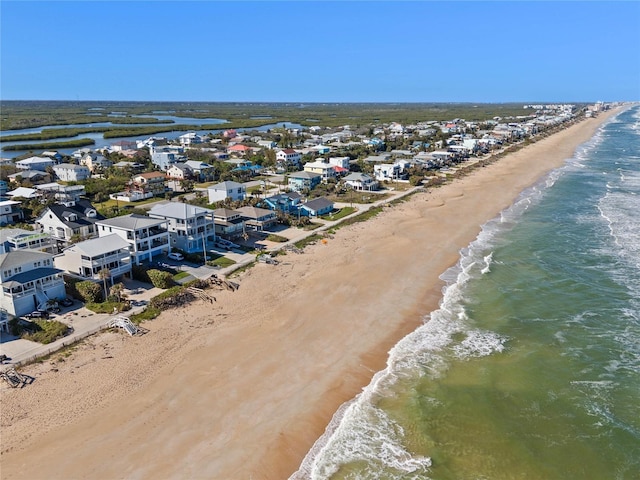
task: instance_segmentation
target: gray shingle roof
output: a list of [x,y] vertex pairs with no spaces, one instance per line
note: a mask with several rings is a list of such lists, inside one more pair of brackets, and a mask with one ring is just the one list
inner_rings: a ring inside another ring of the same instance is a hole
[[141,228],[146,228],[159,225],[166,222],[166,220],[148,218],[150,217],[134,214],[129,214],[131,215],[122,216],[100,221],[95,223],[103,225],[130,230],[135,230]]

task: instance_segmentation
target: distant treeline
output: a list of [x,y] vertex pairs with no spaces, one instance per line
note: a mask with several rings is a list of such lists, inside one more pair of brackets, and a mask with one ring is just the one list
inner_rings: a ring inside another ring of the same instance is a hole
[[[396,121],[404,124],[425,121],[438,121],[460,118],[470,121],[483,121],[497,116],[505,118],[528,115],[534,112],[523,108],[524,103],[505,103],[501,104],[471,103],[281,103],[189,102],[105,102],[1,101],[0,106],[3,112],[1,126],[3,130],[49,125],[111,121],[115,123],[141,123],[131,115],[169,115],[196,118],[217,118],[229,120],[230,124],[222,124],[220,128],[247,128],[258,126],[262,120],[250,117],[269,117],[268,123],[287,121],[308,126],[315,125],[331,127],[345,125],[359,126]],[[125,112],[127,117],[86,116],[87,113],[115,112]],[[214,128],[211,125],[197,127],[201,129]],[[145,119],[144,123],[152,123],[154,119]],[[175,125],[172,130],[180,129]]]
[[41,150],[52,150],[66,148],[81,147],[95,144],[95,140],[88,138],[81,138],[79,139],[63,142],[50,142],[27,144],[20,144],[4,146],[2,148],[3,151]]

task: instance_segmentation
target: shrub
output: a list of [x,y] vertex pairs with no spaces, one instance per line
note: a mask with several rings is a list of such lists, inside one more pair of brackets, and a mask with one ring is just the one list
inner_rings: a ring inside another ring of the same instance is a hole
[[161,271],[156,269],[152,269],[147,271],[147,275],[148,275],[153,285],[158,288],[167,289],[171,287],[174,284],[172,276],[169,272]]
[[86,308],[96,313],[104,313],[109,314],[114,313],[114,309],[118,312],[129,311],[131,307],[129,302],[106,301],[102,303],[86,303]]
[[133,265],[132,268],[132,275],[133,279],[143,282],[147,283],[151,283],[151,279],[149,277],[147,273],[148,269],[144,267],[139,265]]
[[161,314],[161,309],[149,306],[143,311],[137,314],[130,315],[130,319],[133,323],[138,324],[142,323],[144,321],[154,319]]
[[193,294],[187,291],[185,287],[179,286],[175,286],[152,298],[149,303],[149,306],[162,310],[186,304],[194,298]]
[[88,303],[94,303],[99,302],[102,298],[102,289],[100,285],[91,281],[87,280],[86,281],[82,281],[75,284],[76,289],[80,296],[83,302]]
[[69,327],[65,324],[58,321],[50,321],[38,319],[31,323],[36,327],[34,332],[23,335],[23,338],[32,341],[44,344],[50,343],[66,335],[68,331]]

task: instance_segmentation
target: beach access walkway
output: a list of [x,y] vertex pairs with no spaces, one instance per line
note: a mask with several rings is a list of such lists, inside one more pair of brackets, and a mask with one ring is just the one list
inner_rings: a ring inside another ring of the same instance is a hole
[[73,329],[72,333],[49,344],[43,344],[15,337],[3,332],[0,338],[0,355],[6,355],[7,359],[0,366],[0,371],[6,371],[52,353],[109,327],[109,324],[118,318],[124,316],[128,317],[144,310],[151,298],[159,294],[162,290],[141,282],[125,280],[125,291],[133,308],[126,312],[114,314],[97,314],[87,309],[83,306],[78,308],[77,300],[73,306],[63,310],[59,315],[53,318],[67,324]]

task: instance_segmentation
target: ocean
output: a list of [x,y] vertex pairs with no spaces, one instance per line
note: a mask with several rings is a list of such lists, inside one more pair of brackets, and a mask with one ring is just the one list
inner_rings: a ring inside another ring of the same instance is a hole
[[590,141],[580,146],[566,164],[520,195],[513,205],[484,226],[478,238],[461,253],[459,264],[442,275],[447,284],[439,310],[426,314],[424,324],[399,342],[390,353],[386,370],[377,373],[369,386],[335,415],[324,436],[318,440],[292,479],[432,479],[436,480],[561,479],[640,479],[640,106],[635,105],[607,121]]

